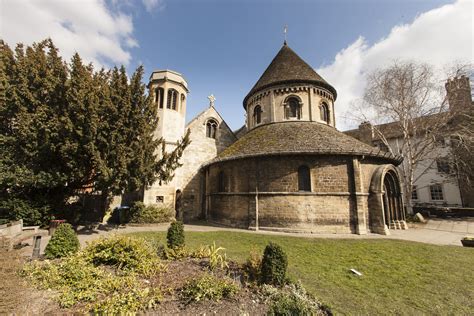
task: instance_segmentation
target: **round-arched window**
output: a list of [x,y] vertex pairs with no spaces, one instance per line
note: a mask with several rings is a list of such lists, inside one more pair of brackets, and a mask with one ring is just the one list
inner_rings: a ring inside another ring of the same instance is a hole
[[285,118],[288,119],[300,119],[301,117],[301,108],[300,103],[298,98],[294,97],[290,97],[286,100],[285,105]]
[[298,190],[301,191],[311,191],[311,181],[310,170],[308,166],[303,165],[298,168]]
[[324,101],[321,105],[320,109],[321,119],[322,120],[328,124],[330,123],[330,117],[329,108],[328,106]]
[[174,89],[169,89],[168,91],[167,108],[170,109],[177,110],[177,105],[178,97],[179,93]]
[[206,136],[210,138],[216,138],[216,135],[218,124],[214,119],[209,119],[206,123]]
[[254,109],[253,114],[253,118],[254,126],[261,123],[261,116],[262,110],[260,105],[257,105]]

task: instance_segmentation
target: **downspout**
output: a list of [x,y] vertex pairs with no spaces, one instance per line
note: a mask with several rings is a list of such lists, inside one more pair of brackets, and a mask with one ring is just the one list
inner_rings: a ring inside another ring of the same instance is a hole
[[258,162],[258,158],[256,158],[256,181],[255,200],[255,230],[258,231],[259,229],[259,210],[258,191],[259,173]]

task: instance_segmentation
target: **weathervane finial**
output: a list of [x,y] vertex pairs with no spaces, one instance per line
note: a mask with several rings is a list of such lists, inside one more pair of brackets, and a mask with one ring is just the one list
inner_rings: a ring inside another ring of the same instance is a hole
[[284,29],[284,45],[287,45],[287,37],[288,25],[285,24]]

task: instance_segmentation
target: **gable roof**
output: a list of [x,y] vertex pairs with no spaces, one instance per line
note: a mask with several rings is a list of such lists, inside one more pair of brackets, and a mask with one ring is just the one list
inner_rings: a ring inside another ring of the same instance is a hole
[[256,83],[244,99],[243,103],[245,108],[246,101],[251,95],[272,85],[288,83],[313,83],[329,90],[333,93],[335,100],[337,96],[336,90],[329,84],[308,64],[291,49],[285,42],[285,43]]
[[207,164],[211,164],[220,161],[231,160],[257,156],[278,155],[342,155],[355,156],[362,155],[372,157],[380,158],[386,161],[397,165],[401,163],[401,157],[395,157],[389,153],[373,147],[343,133],[332,127],[322,123],[306,121],[288,121],[284,122],[271,123],[262,125],[251,130],[222,152],[213,160]]
[[235,133],[228,125],[224,119],[215,107],[208,107],[202,111],[197,115],[190,121],[185,125],[185,128],[189,128],[197,119],[213,110],[221,120],[221,124],[224,124],[226,127],[232,134],[235,138],[236,140],[237,138],[237,137]]

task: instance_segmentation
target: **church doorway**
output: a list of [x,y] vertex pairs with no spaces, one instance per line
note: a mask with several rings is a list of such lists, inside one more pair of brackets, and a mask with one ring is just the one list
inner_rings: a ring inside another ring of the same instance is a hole
[[183,221],[182,202],[182,191],[178,189],[177,191],[176,189],[175,202],[175,219],[179,221]]
[[383,181],[383,204],[385,224],[388,228],[393,229],[401,229],[401,221],[405,221],[404,210],[402,201],[402,197],[399,179],[393,170],[389,170],[389,171],[385,173]]
[[403,201],[403,196],[401,188],[400,179],[396,168],[392,165],[382,165],[376,169],[372,175],[371,184],[369,190],[369,197],[368,201],[369,211],[369,223],[371,231],[382,234],[389,235],[391,229],[407,229],[405,211]]

